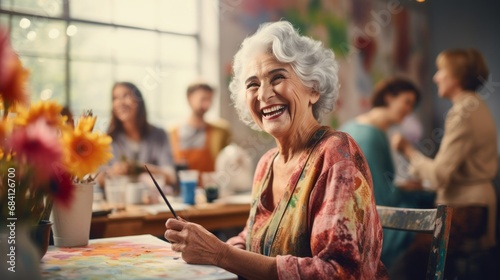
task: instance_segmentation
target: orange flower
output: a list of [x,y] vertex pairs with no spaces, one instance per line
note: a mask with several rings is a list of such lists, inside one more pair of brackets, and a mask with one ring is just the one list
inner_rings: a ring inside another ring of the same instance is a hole
[[74,129],[84,132],[92,132],[93,129],[96,121],[96,117],[94,116],[81,116],[79,120],[76,128]]
[[65,161],[70,173],[81,179],[88,174],[96,172],[100,165],[107,163],[112,157],[110,144],[112,140],[109,136],[102,134],[86,132],[78,130],[73,131],[64,131],[63,136],[63,141],[66,151]]
[[9,119],[5,118],[7,119],[0,119],[0,143],[4,143],[3,142],[9,133],[11,129],[11,125]]
[[10,105],[17,104],[26,104],[28,101],[28,97],[26,93],[26,86],[28,75],[28,71],[23,67],[19,58],[10,45],[8,34],[4,29],[0,29],[0,95],[4,103],[4,107],[8,108]]
[[33,123],[42,118],[46,120],[48,125],[55,127],[61,128],[66,128],[65,118],[61,114],[63,106],[53,101],[42,101],[32,105],[29,109],[23,108],[18,109],[18,115],[16,118],[15,123],[18,125],[25,126],[31,123]]
[[5,118],[4,119],[0,119],[0,160],[3,159],[4,155],[4,152],[3,147],[5,143],[6,139],[10,133],[12,129],[12,124],[10,120],[11,119]]

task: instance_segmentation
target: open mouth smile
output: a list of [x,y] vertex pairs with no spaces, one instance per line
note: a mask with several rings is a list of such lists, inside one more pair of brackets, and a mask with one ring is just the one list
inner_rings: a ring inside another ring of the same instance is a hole
[[267,107],[261,110],[261,113],[264,118],[264,119],[268,120],[277,118],[285,112],[287,107],[286,105],[272,105],[274,106]]

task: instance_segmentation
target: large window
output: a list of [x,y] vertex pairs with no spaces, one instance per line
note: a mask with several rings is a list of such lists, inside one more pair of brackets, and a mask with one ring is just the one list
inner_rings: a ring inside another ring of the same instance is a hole
[[32,101],[50,99],[69,105],[76,116],[85,109],[92,109],[98,117],[97,129],[106,130],[110,116],[111,104],[111,86],[116,81],[129,81],[135,83],[141,90],[145,98],[149,118],[152,123],[164,127],[185,117],[187,109],[184,92],[187,84],[200,75],[200,0],[4,0],[0,0],[0,25],[10,30],[12,43],[24,64],[30,71],[29,89]]

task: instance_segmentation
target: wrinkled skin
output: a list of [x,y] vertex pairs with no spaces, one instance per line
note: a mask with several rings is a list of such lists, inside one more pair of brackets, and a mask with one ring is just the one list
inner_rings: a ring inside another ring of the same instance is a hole
[[217,265],[229,245],[224,243],[211,233],[200,225],[188,222],[182,219],[178,220],[172,218],[167,220],[166,225],[165,223],[166,229],[164,236],[172,245],[173,250],[182,253],[183,260],[191,264],[206,264]]

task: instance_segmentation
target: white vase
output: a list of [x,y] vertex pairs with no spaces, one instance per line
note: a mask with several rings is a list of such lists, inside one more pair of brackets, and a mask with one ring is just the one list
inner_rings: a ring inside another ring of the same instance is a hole
[[35,245],[32,242],[29,235],[31,226],[27,224],[19,224],[19,221],[7,221],[7,226],[3,226],[0,230],[0,275],[2,280],[19,279],[41,279],[40,270],[40,257],[39,252]]
[[68,208],[61,205],[54,204],[51,215],[51,220],[53,224],[52,228],[54,241],[54,245],[58,247],[71,247],[86,246],[89,240],[91,220],[92,216],[93,191],[94,183],[87,183],[83,184],[75,184],[74,198]]

